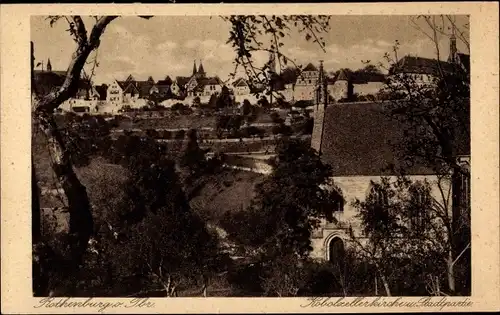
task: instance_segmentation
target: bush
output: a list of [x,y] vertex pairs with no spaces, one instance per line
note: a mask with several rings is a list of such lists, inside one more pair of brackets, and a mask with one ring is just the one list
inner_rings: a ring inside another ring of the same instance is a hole
[[277,112],[272,112],[270,115],[270,117],[273,123],[280,124],[284,123],[284,121]]
[[183,104],[179,102],[177,103],[175,103],[171,108],[171,110],[176,111],[180,111],[186,108],[187,107]]
[[270,108],[271,105],[267,99],[263,96],[259,99],[258,104],[259,105],[263,108]]
[[274,126],[272,129],[272,133],[275,135],[281,134],[287,136],[288,136],[292,134],[292,130],[291,127],[283,124],[279,124],[281,125]]
[[149,137],[154,138],[159,138],[159,133],[154,129],[147,129],[146,131],[146,135]]
[[182,129],[178,131],[175,135],[175,139],[179,140],[183,140],[184,139],[186,134],[185,130],[182,130]]
[[252,112],[252,106],[248,99],[244,99],[243,104],[241,108],[242,112],[243,115],[246,116],[250,115]]
[[163,139],[171,139],[172,137],[172,132],[168,130],[164,130],[162,134]]

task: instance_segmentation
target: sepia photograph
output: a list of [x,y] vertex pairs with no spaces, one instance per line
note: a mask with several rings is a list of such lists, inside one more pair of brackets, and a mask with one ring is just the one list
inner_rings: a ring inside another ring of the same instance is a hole
[[326,297],[471,296],[471,207],[470,48],[469,15],[324,15],[88,16],[36,15],[30,17],[31,63],[32,275],[33,297]]

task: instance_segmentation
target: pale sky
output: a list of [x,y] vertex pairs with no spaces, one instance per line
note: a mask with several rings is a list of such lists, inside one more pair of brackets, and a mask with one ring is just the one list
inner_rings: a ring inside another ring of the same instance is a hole
[[[156,80],[162,79],[169,75],[172,79],[176,76],[188,76],[192,73],[193,62],[202,60],[204,68],[209,76],[219,75],[224,81],[234,69],[233,61],[236,56],[232,47],[226,43],[231,25],[216,16],[156,16],[148,20],[129,16],[112,21],[101,38],[98,54],[99,66],[96,70],[93,80],[96,84],[109,83],[115,78],[123,81],[130,73],[137,79],[146,79],[150,75]],[[384,52],[391,52],[393,43],[398,40],[401,46],[399,56],[410,54],[423,57],[436,58],[436,51],[433,42],[410,24],[411,16],[332,16],[330,22],[331,30],[323,35],[326,43],[326,53],[316,44],[307,41],[294,30],[285,39],[285,46],[281,49],[287,56],[304,65],[310,62],[317,64],[324,59],[326,71],[335,71],[341,68],[357,69],[363,66],[362,60],[370,60],[374,63],[382,62]],[[65,30],[69,27],[65,19],[61,19],[52,28],[44,16],[33,16],[31,22],[31,38],[34,44],[36,62],[46,62],[49,57],[54,70],[66,70],[76,45]],[[442,59],[446,59],[449,52],[449,37],[440,35],[440,51]],[[456,16],[456,25],[462,26],[469,22],[466,16]],[[254,56],[257,63],[266,61],[268,57],[266,53]],[[89,33],[93,23],[93,18],[83,17]],[[463,43],[457,40],[458,51],[469,53]],[[462,27],[462,31],[468,32],[468,28]],[[425,28],[423,20],[420,25]]]

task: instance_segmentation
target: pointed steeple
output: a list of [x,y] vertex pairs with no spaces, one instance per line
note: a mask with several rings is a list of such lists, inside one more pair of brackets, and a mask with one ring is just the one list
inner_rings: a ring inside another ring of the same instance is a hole
[[456,44],[455,27],[452,27],[452,34],[450,37],[450,45],[448,61],[453,63],[456,61],[457,49]]
[[48,61],[46,67],[47,71],[50,72],[52,71],[52,67],[51,65],[50,58],[48,58]]
[[194,62],[192,76],[196,75],[197,71],[196,64],[196,60],[194,60]]
[[201,59],[200,61],[200,65],[198,70],[198,74],[200,74],[202,76],[206,75],[205,74],[204,68],[203,67]]

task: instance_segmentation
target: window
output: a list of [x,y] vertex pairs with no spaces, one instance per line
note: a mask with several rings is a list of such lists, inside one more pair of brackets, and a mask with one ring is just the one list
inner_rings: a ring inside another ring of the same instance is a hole
[[384,189],[380,187],[372,187],[371,192],[372,195],[374,196],[376,204],[380,206],[386,206],[389,204],[387,194],[385,190],[384,192]]
[[337,212],[343,212],[344,210],[344,199],[342,195],[336,191],[335,190],[334,203],[334,210],[333,208],[334,213]]
[[431,206],[432,202],[430,194],[424,187],[417,187],[411,192],[411,201],[409,210],[410,224],[409,228],[420,230],[425,227],[425,223],[428,217],[428,211]]

